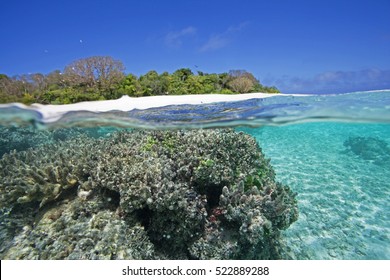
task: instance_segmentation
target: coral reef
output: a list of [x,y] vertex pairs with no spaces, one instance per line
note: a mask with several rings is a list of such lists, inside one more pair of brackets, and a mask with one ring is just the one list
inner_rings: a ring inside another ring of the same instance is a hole
[[115,132],[110,137],[97,139],[82,134],[46,145],[4,155],[0,162],[0,219],[2,228],[0,232],[0,257],[7,259],[262,259],[274,259],[282,257],[279,252],[280,231],[285,229],[298,218],[296,195],[287,187],[275,182],[274,171],[255,140],[246,134],[228,129],[168,131],[142,131],[138,130]]
[[295,195],[291,193],[288,187],[280,185],[279,183],[263,188],[259,188],[255,186],[246,190],[244,182],[240,181],[236,186],[231,186],[230,189],[226,186],[223,187],[219,205],[211,211],[206,230],[203,238],[197,241],[191,248],[191,252],[199,258],[206,259],[223,259],[227,258],[232,259],[268,259],[281,258],[276,242],[278,242],[280,230],[286,229],[289,225],[297,219],[298,215],[295,202]]
[[14,245],[7,250],[2,257],[8,259],[152,259],[153,245],[149,240],[142,226],[138,225],[129,226],[124,220],[120,219],[116,213],[107,209],[106,201],[96,197],[86,202],[79,200],[73,200],[69,202],[64,202],[44,212],[33,225],[25,225],[13,241]]
[[19,151],[24,151],[28,149],[44,145],[56,143],[57,142],[75,138],[81,135],[85,135],[90,137],[97,138],[101,137],[116,131],[118,128],[108,127],[102,127],[98,129],[92,128],[79,128],[75,127],[65,128],[57,128],[50,130],[40,130],[37,128],[31,126],[23,127],[8,127],[0,126],[0,157],[4,154],[14,150]]
[[18,127],[8,127],[0,126],[0,158],[4,154],[9,152],[13,150],[21,151],[26,150],[31,147],[35,147],[47,143],[51,140],[51,136],[50,132],[46,131],[39,131],[39,132],[35,129],[31,127],[26,127],[22,128]]
[[76,190],[81,182],[87,181],[91,171],[95,168],[97,157],[88,151],[94,149],[94,141],[86,137],[80,137],[70,141],[57,143],[43,146],[37,149],[31,149],[19,152],[13,151],[11,153],[3,155],[0,164],[1,187],[2,193],[0,200],[2,207],[12,206],[16,202],[20,204],[31,202],[39,202],[39,207],[45,206],[45,204],[58,198],[67,190]]
[[46,130],[40,130],[36,128],[31,126],[23,127],[8,127],[0,126],[0,157],[4,154],[8,153],[14,150],[19,151],[24,151],[28,149],[57,142],[75,138],[81,134],[88,134],[88,130],[77,128],[57,128],[50,131]]

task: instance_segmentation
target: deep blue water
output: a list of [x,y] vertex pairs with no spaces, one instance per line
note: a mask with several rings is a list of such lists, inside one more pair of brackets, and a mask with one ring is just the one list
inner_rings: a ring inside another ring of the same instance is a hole
[[[276,171],[277,180],[289,185],[298,194],[299,220],[282,233],[288,258],[295,259],[390,259],[390,91],[382,91],[335,95],[296,97],[275,96],[271,98],[203,105],[192,105],[170,106],[154,109],[99,114],[88,112],[78,112],[68,113],[57,123],[50,123],[50,127],[80,125],[94,128],[101,122],[112,125],[110,129],[102,128],[96,133],[102,135],[108,134],[119,127],[141,127],[159,129],[230,127],[246,132],[254,136]],[[45,119],[38,111],[21,109],[17,107],[11,106],[7,108],[0,108],[0,124],[4,126],[32,125],[41,129],[46,127]]]

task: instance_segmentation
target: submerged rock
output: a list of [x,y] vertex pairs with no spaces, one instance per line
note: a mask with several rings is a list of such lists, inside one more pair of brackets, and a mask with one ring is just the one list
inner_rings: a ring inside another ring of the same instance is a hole
[[1,259],[261,259],[272,259],[281,258],[279,251],[280,231],[285,229],[298,218],[296,196],[288,187],[275,182],[275,173],[255,140],[249,135],[228,130],[209,130],[169,131],[129,131],[113,133],[111,137],[103,139],[93,139],[83,135],[24,151],[5,154],[0,161],[0,203],[1,207],[0,254]]
[[390,164],[390,148],[387,142],[377,137],[349,137],[344,143],[344,145],[347,149],[348,152],[351,152],[359,157],[364,160],[370,161],[378,165]]

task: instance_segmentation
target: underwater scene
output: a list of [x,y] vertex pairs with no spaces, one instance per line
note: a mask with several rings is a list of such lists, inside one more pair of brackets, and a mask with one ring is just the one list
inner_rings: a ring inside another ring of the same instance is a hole
[[0,104],[0,259],[142,259],[214,259],[373,260],[390,259],[390,91],[371,91],[334,95],[276,96],[230,101],[187,103],[138,109],[97,111],[91,110],[91,103],[85,103],[84,109],[72,110],[67,107],[24,106],[19,104]]

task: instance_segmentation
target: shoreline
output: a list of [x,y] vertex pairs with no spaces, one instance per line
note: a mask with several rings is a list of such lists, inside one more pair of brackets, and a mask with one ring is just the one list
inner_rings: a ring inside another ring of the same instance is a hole
[[[317,121],[324,120],[358,122],[370,122],[389,123],[389,106],[383,105],[388,103],[389,95],[380,92],[389,93],[387,90],[376,91],[354,92],[342,94],[326,95],[300,94],[282,94],[252,93],[232,95],[212,94],[201,94],[195,95],[132,97],[124,96],[114,100],[92,101],[61,105],[50,105],[34,104],[30,106],[19,103],[0,104],[1,125],[16,125],[37,122],[44,125],[52,125],[63,119],[65,123],[85,122],[106,123],[126,127],[130,124],[139,127],[148,127],[148,119],[142,119],[143,110],[151,109],[146,113],[148,118],[152,117],[165,124],[170,124],[172,118],[167,115],[159,117],[159,108],[163,114],[170,114],[169,110],[182,109],[170,106],[198,106],[203,111],[201,119],[207,118],[207,110],[211,106],[236,106],[234,102],[239,102],[249,100],[257,101],[249,115],[241,116],[234,115],[228,120],[252,120],[252,124],[256,120],[256,125],[263,122],[270,124],[282,124],[305,121]],[[181,111],[180,116],[185,117],[186,111]],[[265,98],[271,98],[265,102]],[[133,121],[138,121],[136,125]]]
[[50,123],[58,120],[67,113],[74,111],[84,111],[96,113],[115,111],[120,111],[125,112],[137,109],[142,110],[154,108],[158,108],[173,105],[193,105],[208,104],[222,102],[227,102],[242,101],[252,99],[259,99],[280,96],[306,96],[299,94],[280,94],[258,93],[247,93],[245,94],[208,94],[186,95],[158,96],[135,97],[123,96],[119,99],[98,101],[88,101],[71,104],[57,105],[44,105],[35,103],[29,106],[19,103],[0,104],[0,108],[11,107],[17,107],[23,109],[31,110],[40,113],[45,123]]

